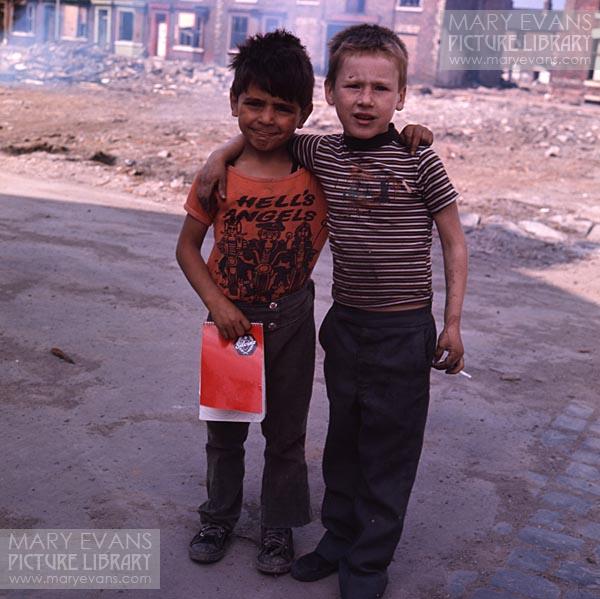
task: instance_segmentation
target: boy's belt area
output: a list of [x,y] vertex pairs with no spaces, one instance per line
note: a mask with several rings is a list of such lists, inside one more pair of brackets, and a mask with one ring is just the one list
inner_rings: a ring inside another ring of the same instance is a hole
[[421,301],[419,302],[415,302],[408,304],[399,304],[385,307],[381,308],[372,308],[367,311],[375,312],[394,312],[409,311],[422,308],[427,307],[431,305],[431,301]]
[[345,320],[362,327],[368,328],[395,327],[393,326],[404,327],[418,326],[430,322],[432,317],[431,304],[424,307],[403,311],[381,312],[368,311],[344,305],[334,301],[332,309],[340,319]]
[[273,331],[293,321],[302,316],[311,309],[314,299],[315,294],[313,281],[309,280],[302,288],[288,295],[279,298],[269,303],[251,303],[239,301],[234,301],[235,304],[251,322],[262,322],[266,331]]

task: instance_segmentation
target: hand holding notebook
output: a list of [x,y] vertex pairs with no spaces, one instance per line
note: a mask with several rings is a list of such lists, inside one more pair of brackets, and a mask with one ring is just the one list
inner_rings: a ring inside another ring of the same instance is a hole
[[233,341],[224,339],[213,322],[206,322],[203,327],[200,373],[200,419],[207,420],[252,422],[259,422],[263,420],[265,413],[264,358],[264,341],[262,324],[253,324],[249,332]]

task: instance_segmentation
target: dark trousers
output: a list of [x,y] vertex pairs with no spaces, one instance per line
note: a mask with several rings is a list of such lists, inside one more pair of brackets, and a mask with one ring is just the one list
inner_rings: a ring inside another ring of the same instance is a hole
[[[261,425],[265,441],[264,464],[261,495],[261,524],[266,527],[292,527],[305,525],[311,520],[305,449],[306,426],[313,381],[315,356],[314,287],[311,280],[305,288],[267,305],[236,303],[251,322],[262,322],[264,326],[265,350],[266,416]],[[207,458],[207,487],[208,499],[199,508],[202,523],[217,523],[231,530],[239,518],[242,506],[244,469],[244,443],[248,434],[249,423],[208,421]]]
[[400,312],[368,312],[334,303],[320,329],[320,341],[325,351],[324,369],[330,408],[329,425],[323,459],[323,471],[326,488],[322,509],[322,521],[326,531],[316,551],[330,561],[339,561],[340,590],[343,599],[373,599],[382,595],[387,583],[387,569],[400,538],[410,493],[414,482],[421,451],[429,401],[430,368],[436,343],[435,324],[429,308]]

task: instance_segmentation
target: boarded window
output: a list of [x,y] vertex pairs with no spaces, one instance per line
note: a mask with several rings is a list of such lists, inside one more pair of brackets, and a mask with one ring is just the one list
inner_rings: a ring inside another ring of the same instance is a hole
[[202,22],[199,16],[194,13],[186,12],[180,12],[177,16],[177,22],[175,34],[176,43],[181,46],[185,46],[194,48],[198,48],[202,47]]
[[87,7],[71,5],[62,5],[61,26],[61,36],[71,38],[87,38],[87,29],[88,9]]
[[26,4],[17,4],[14,6],[13,19],[13,31],[21,33],[33,33],[34,29],[35,5],[31,3]]
[[133,41],[133,36],[134,14],[133,12],[119,11],[118,34],[118,41]]

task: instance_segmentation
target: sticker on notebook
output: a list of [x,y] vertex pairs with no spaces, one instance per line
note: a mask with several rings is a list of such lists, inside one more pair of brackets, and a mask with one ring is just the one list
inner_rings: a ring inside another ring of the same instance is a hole
[[234,347],[238,354],[244,356],[248,356],[252,355],[255,351],[257,347],[257,343],[254,337],[250,334],[245,334],[247,335],[240,336],[235,343]]

